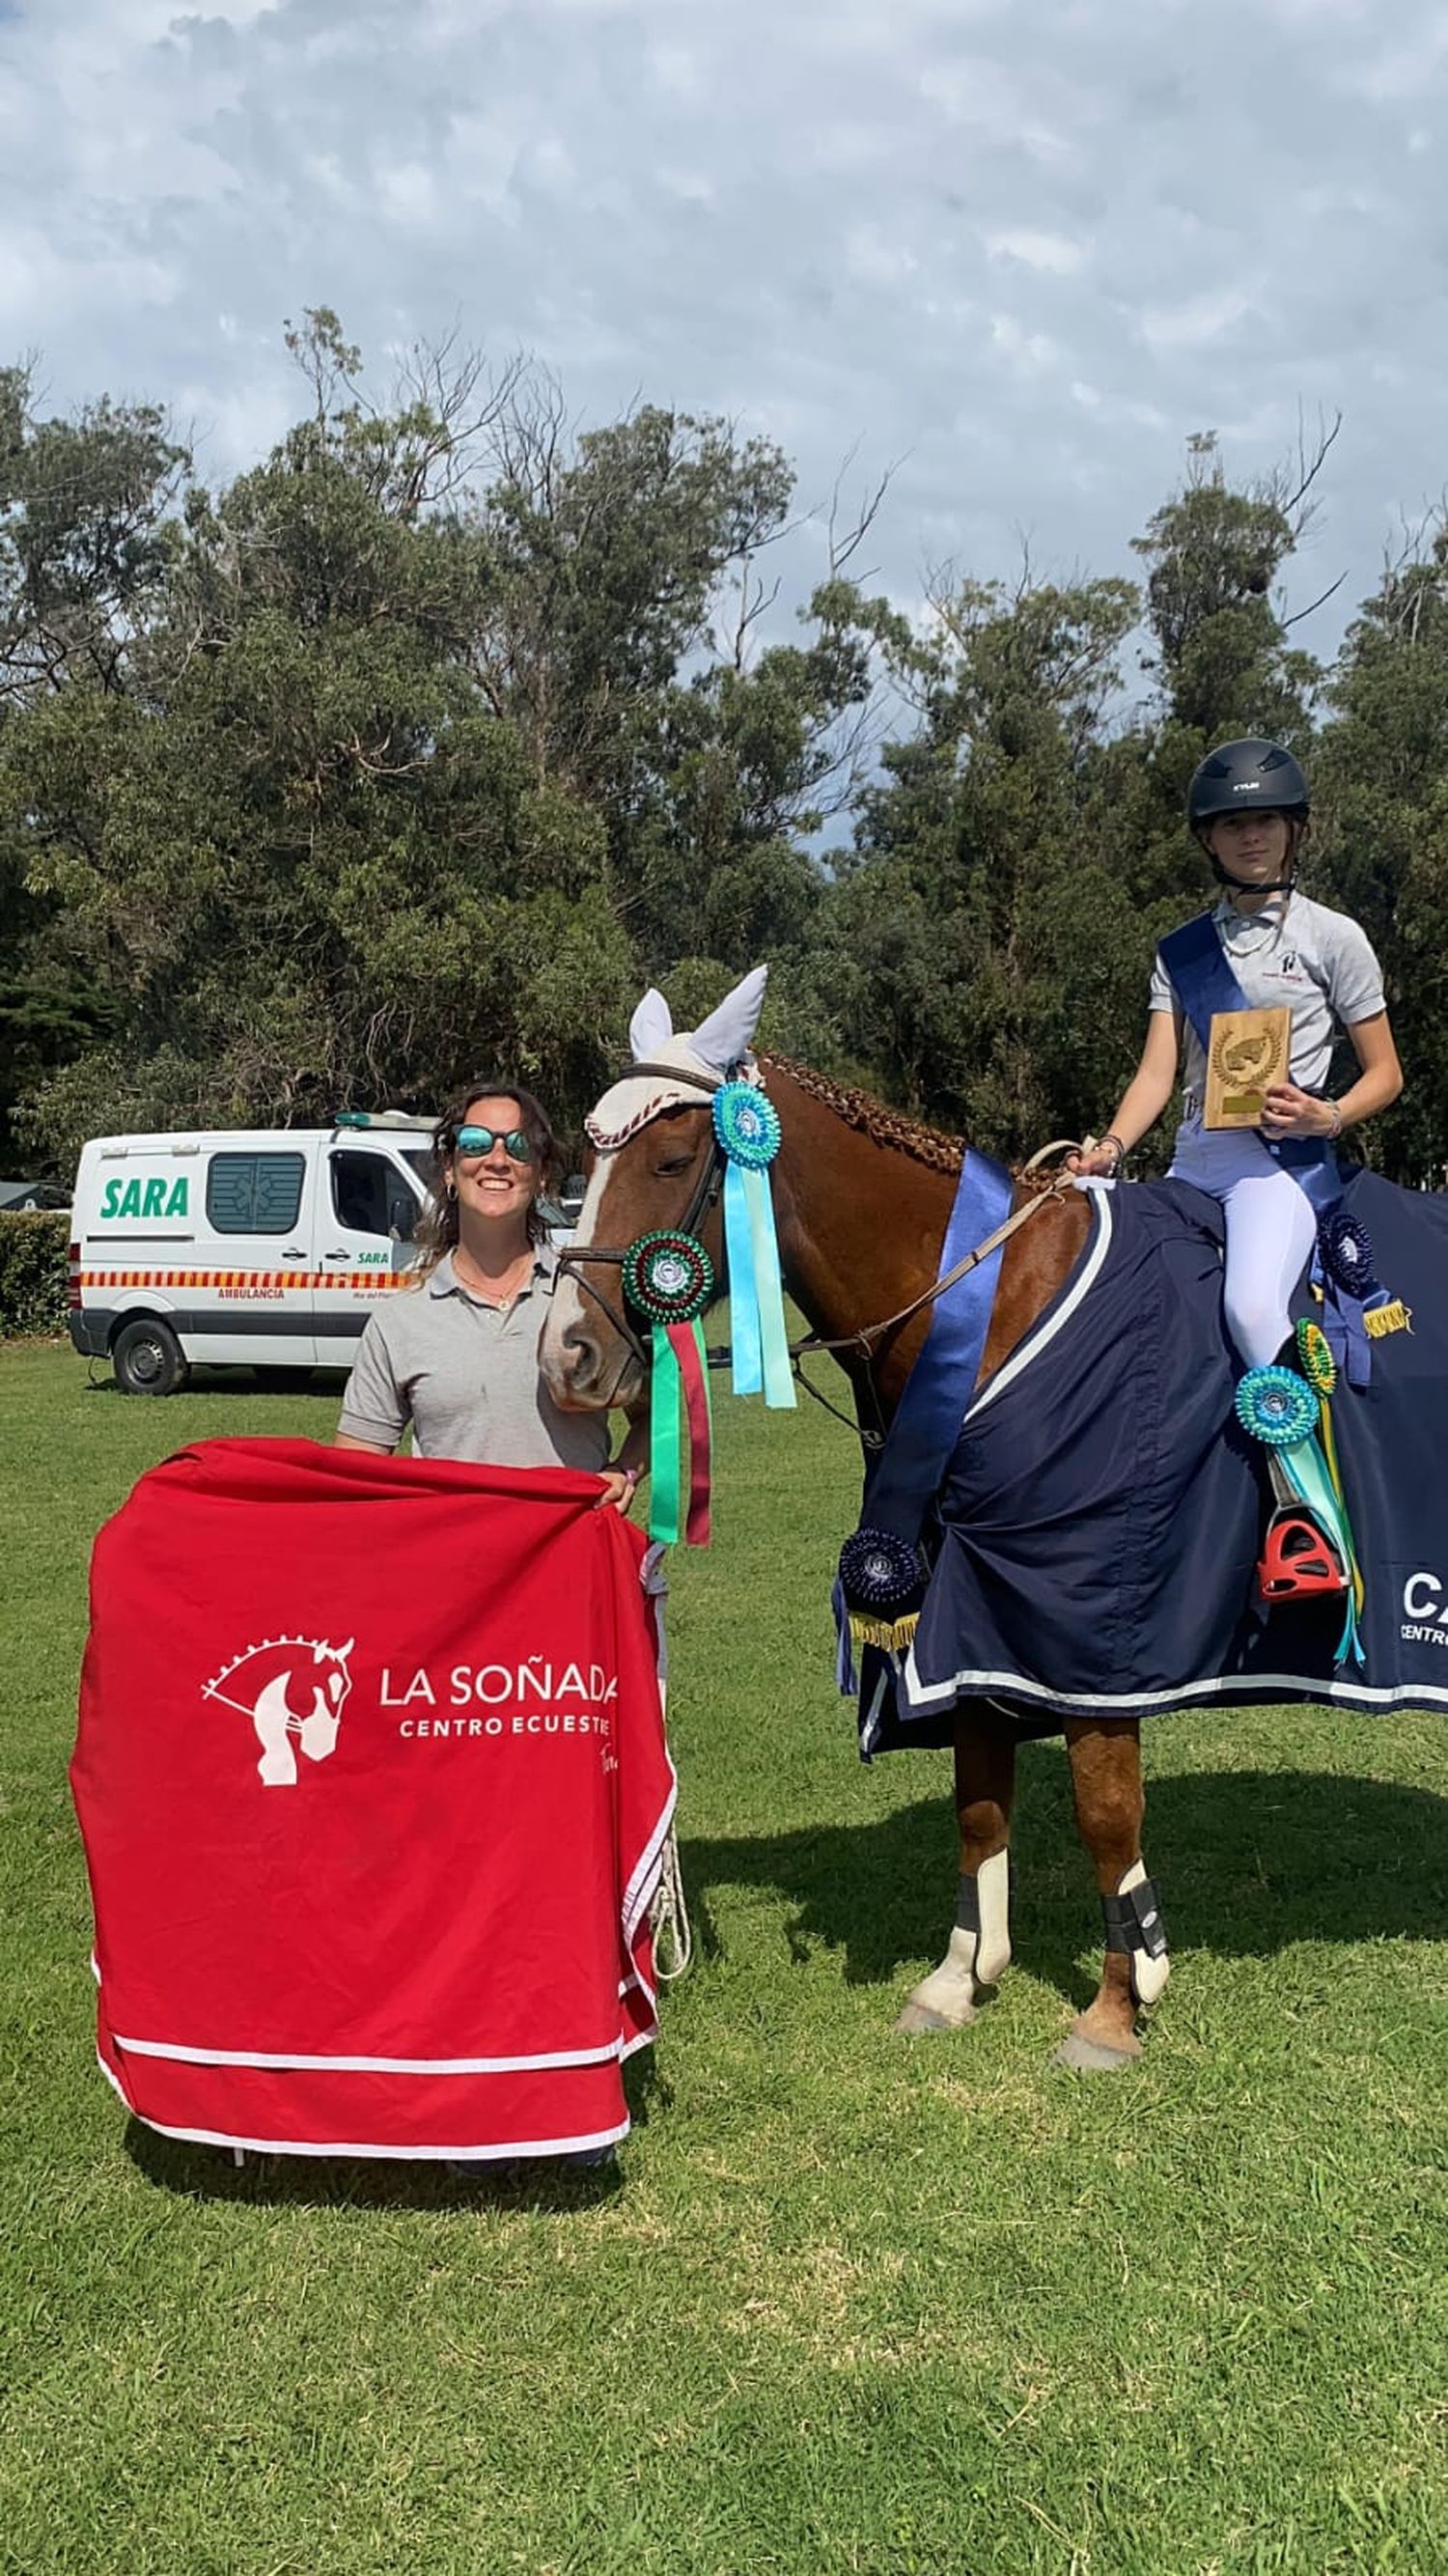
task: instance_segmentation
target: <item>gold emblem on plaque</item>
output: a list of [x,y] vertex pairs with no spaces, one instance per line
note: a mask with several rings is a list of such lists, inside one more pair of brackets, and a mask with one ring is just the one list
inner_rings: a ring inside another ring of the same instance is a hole
[[1250,1128],[1259,1125],[1268,1089],[1289,1079],[1291,1011],[1286,1005],[1214,1014],[1211,1021],[1204,1116],[1206,1129]]

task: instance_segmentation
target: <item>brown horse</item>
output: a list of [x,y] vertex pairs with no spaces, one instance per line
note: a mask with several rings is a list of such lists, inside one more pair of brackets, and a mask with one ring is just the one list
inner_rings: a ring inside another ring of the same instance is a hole
[[[962,1162],[963,1146],[799,1065],[765,1055],[759,1070],[782,1123],[782,1141],[771,1175],[784,1280],[817,1334],[838,1341],[895,1315],[934,1283]],[[686,1096],[649,1113],[618,1145],[592,1155],[587,1200],[541,1343],[540,1366],[555,1401],[574,1410],[629,1404],[644,1394],[644,1354],[623,1313],[618,1255],[643,1234],[693,1221],[723,1276],[720,1211],[707,1186],[717,1164],[706,1084],[680,1081]],[[1140,2052],[1137,2013],[1164,1985],[1168,1962],[1119,1945],[1132,1887],[1146,1886],[1140,1843],[1144,1806],[1137,1720],[1107,1717],[1065,1721],[1077,1822],[1107,1908],[1108,1942],[1099,1989],[1060,2051],[1065,2062],[1087,2069],[1123,2067]],[[896,2027],[909,2032],[940,2031],[970,2022],[981,1986],[995,1985],[1010,1957],[1006,1872],[1018,1731],[1008,1713],[979,1698],[956,1706],[954,1752],[961,1881],[957,1921],[944,1960],[911,1994]],[[1005,1246],[980,1373],[981,1383],[1005,1360],[1071,1272],[1087,1242],[1091,1214],[1079,1192],[1051,1197]],[[841,1351],[862,1429],[888,1422],[930,1324],[928,1307],[870,1346]],[[591,1246],[614,1258],[589,1262]]]

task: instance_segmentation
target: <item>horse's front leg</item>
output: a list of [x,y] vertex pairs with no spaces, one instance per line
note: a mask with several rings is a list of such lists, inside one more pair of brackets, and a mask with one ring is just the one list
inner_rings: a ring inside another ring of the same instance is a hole
[[955,1736],[955,1798],[960,1841],[960,1872],[955,1925],[943,1962],[913,1990],[895,2028],[906,2033],[936,2032],[962,2026],[973,2019],[980,1988],[996,1984],[1010,1959],[1008,1849],[1015,1771],[1015,1730],[1009,1719],[982,1702],[971,1702],[958,1713]]
[[1098,1992],[1057,2053],[1061,2062],[1084,2071],[1119,2069],[1139,2055],[1138,2012],[1158,2000],[1171,1970],[1159,1905],[1141,1856],[1141,1831],[1145,1803],[1140,1764],[1139,1723],[1134,1719],[1070,1720],[1065,1727],[1078,1829],[1094,1865],[1106,1923],[1106,1955]]

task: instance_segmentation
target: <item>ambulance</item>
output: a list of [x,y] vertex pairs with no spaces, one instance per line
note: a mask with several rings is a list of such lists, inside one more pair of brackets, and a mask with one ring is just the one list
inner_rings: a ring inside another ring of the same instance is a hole
[[329,1130],[238,1130],[104,1137],[83,1146],[74,1195],[68,1290],[70,1337],[78,1353],[109,1361],[120,1389],[132,1395],[169,1395],[185,1383],[191,1365],[244,1366],[267,1373],[349,1366],[369,1313],[405,1279],[427,1195],[431,1126],[401,1113],[348,1112]]

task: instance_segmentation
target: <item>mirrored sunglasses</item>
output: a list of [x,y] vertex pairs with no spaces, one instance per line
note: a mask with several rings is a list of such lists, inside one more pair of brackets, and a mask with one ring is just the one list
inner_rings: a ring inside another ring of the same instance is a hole
[[509,1160],[519,1164],[527,1164],[533,1159],[532,1148],[529,1138],[523,1130],[517,1129],[504,1133],[485,1126],[465,1125],[456,1132],[455,1151],[466,1158],[487,1156],[500,1141]]

